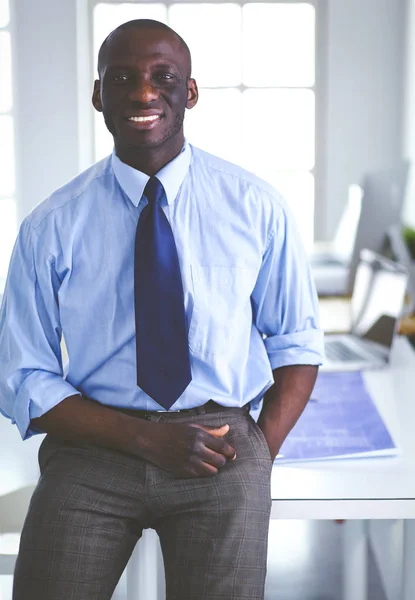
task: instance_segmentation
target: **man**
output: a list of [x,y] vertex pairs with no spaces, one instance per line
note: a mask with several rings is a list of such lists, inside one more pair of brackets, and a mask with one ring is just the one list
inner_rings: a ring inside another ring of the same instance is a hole
[[[160,536],[165,565],[168,600],[258,600],[263,598],[270,505],[270,477],[273,460],[310,396],[321,359],[322,336],[317,327],[315,292],[298,235],[279,195],[261,180],[237,167],[188,145],[183,134],[184,111],[195,106],[199,92],[191,73],[190,53],[184,41],[167,26],[151,20],[135,20],[119,27],[104,41],[99,54],[99,80],[94,83],[93,106],[102,113],[114,140],[114,154],[90,168],[34,209],[22,224],[13,254],[0,318],[1,410],[17,424],[23,439],[41,431],[47,433],[39,452],[41,476],[28,511],[15,572],[14,599],[109,600],[143,528],[153,527]],[[64,376],[60,346],[63,331],[70,364]],[[264,397],[263,407],[257,425],[248,413]]]

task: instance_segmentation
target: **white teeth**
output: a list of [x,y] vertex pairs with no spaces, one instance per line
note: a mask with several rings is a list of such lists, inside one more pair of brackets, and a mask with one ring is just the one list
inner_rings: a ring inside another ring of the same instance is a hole
[[128,120],[136,122],[151,122],[156,120],[159,118],[158,115],[153,115],[151,116],[147,116],[131,117],[130,116]]

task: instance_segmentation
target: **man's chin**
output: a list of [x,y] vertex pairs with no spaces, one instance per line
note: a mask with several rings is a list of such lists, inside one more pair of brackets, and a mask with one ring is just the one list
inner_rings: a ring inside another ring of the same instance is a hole
[[174,147],[183,143],[183,134],[182,130],[176,131],[164,132],[157,135],[155,131],[142,132],[138,135],[120,136],[114,139],[116,149],[123,149],[124,151],[138,153],[147,152],[165,148]]
[[114,136],[114,140],[116,147],[118,146],[128,149],[134,149],[137,151],[143,151],[157,148],[167,141],[168,137],[165,133],[152,130],[142,131],[126,131],[118,132],[118,135]]
[[164,144],[166,140],[158,138],[148,138],[150,139],[130,140],[123,140],[122,146],[127,149],[127,147],[130,151],[143,152],[153,150],[160,148]]

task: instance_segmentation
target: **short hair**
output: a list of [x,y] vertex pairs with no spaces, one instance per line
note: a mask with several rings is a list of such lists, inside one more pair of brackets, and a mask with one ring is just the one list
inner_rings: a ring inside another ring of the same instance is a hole
[[105,39],[101,45],[98,55],[98,62],[97,66],[99,75],[100,73],[104,59],[105,52],[108,45],[111,41],[119,32],[130,29],[158,29],[170,32],[176,37],[186,54],[188,59],[188,72],[187,76],[190,77],[191,73],[191,55],[189,47],[179,34],[163,22],[151,19],[134,19],[136,20],[131,20],[122,24],[112,31]]

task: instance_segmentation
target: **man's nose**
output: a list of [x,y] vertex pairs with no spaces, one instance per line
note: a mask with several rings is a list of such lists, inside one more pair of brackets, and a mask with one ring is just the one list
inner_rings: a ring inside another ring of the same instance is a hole
[[136,81],[134,86],[130,91],[129,96],[131,101],[139,102],[145,104],[157,99],[158,95],[158,91],[152,83],[151,81],[142,79]]

